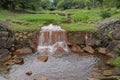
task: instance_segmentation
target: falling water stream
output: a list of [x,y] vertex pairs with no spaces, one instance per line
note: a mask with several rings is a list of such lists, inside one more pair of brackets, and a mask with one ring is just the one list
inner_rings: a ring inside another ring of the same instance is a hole
[[[99,73],[96,73],[93,71],[97,69],[97,63],[101,60],[97,57],[91,56],[90,55],[86,56],[81,56],[77,58],[73,58],[71,55],[75,53],[73,53],[68,52],[68,51],[66,43],[66,38],[65,31],[58,26],[50,25],[48,26],[42,27],[41,31],[40,32],[40,36],[38,49],[38,53],[32,54],[25,57],[24,60],[25,63],[22,65],[13,65],[9,73],[4,75],[4,79],[1,78],[3,77],[0,77],[0,80],[34,80],[36,78],[43,76],[47,78],[49,80],[85,80],[89,77],[96,77],[100,75]],[[44,51],[44,50],[48,49],[49,51],[49,53],[54,53],[54,52],[58,47],[62,47],[67,53],[67,54],[57,57],[50,55],[48,55],[48,61],[46,62],[42,62],[37,59],[37,57],[41,55]],[[32,75],[29,76],[25,74],[27,73],[25,72],[29,72],[28,71],[32,71]]]
[[67,41],[66,34],[65,30],[61,29],[61,27],[59,26],[50,24],[50,25],[42,27],[40,33],[39,41],[38,52],[45,52],[43,51],[47,49],[49,52],[54,53],[57,49],[57,48],[61,47],[62,48],[67,52],[68,52],[66,41]]

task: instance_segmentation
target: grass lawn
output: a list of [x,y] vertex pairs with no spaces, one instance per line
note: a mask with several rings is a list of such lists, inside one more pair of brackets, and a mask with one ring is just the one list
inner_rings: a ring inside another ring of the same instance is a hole
[[[86,10],[80,9],[68,9],[70,10],[66,10],[60,11],[62,10],[48,11],[37,11],[35,12],[40,14],[34,14],[22,13],[13,13],[9,11],[4,10],[0,10],[0,20],[2,20],[6,21],[6,20],[10,22],[12,26],[12,29],[18,31],[28,31],[39,30],[43,25],[47,25],[50,24],[50,23],[59,25],[64,29],[68,31],[84,31],[82,30],[87,31],[85,30],[90,31],[95,31],[94,24],[95,24],[101,20],[103,18],[100,16],[101,10],[99,9]],[[112,9],[111,12],[115,13],[117,14],[113,14],[111,18],[120,18],[120,13],[119,15],[120,10],[119,10],[116,12],[116,10],[114,9]],[[65,15],[67,14],[71,14],[71,16],[67,17]],[[41,14],[39,13],[43,13]]]

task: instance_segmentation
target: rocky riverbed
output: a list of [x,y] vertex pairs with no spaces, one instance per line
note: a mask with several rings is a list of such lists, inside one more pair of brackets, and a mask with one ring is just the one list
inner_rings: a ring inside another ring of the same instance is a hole
[[[43,62],[38,59],[37,57],[41,55],[39,54],[35,53],[37,54],[33,54],[25,57],[24,62],[24,64],[22,65],[13,65],[11,68],[10,72],[6,74],[3,75],[5,76],[2,76],[6,79],[4,80],[33,80],[40,77],[44,77],[49,80],[85,80],[90,77],[94,78],[95,77],[99,77],[101,75],[98,69],[98,63],[100,62],[100,58],[96,57],[95,57],[92,55],[76,56],[72,53],[66,54],[62,56],[57,57],[53,56],[48,56],[48,60],[47,62]],[[5,79],[0,79],[3,80]]]

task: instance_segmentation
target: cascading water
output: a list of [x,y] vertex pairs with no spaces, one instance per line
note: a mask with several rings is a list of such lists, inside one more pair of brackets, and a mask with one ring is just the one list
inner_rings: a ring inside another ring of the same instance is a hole
[[68,52],[68,50],[66,42],[67,38],[66,40],[66,34],[65,30],[61,29],[61,27],[59,26],[50,24],[50,25],[42,27],[40,32],[39,41],[38,48],[38,52],[43,52],[47,50],[48,51],[52,53],[54,53],[58,48],[62,48],[64,51]]

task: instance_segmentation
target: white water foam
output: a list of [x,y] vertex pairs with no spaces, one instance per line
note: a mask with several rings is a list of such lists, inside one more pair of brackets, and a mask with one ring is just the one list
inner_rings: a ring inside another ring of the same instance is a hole
[[61,29],[61,27],[56,25],[50,24],[50,25],[42,27],[40,33],[39,39],[38,52],[44,52],[46,50],[51,53],[54,53],[57,49],[59,47],[63,48],[66,52],[68,52],[68,48],[66,42],[67,41],[66,37],[66,33],[64,29]]

